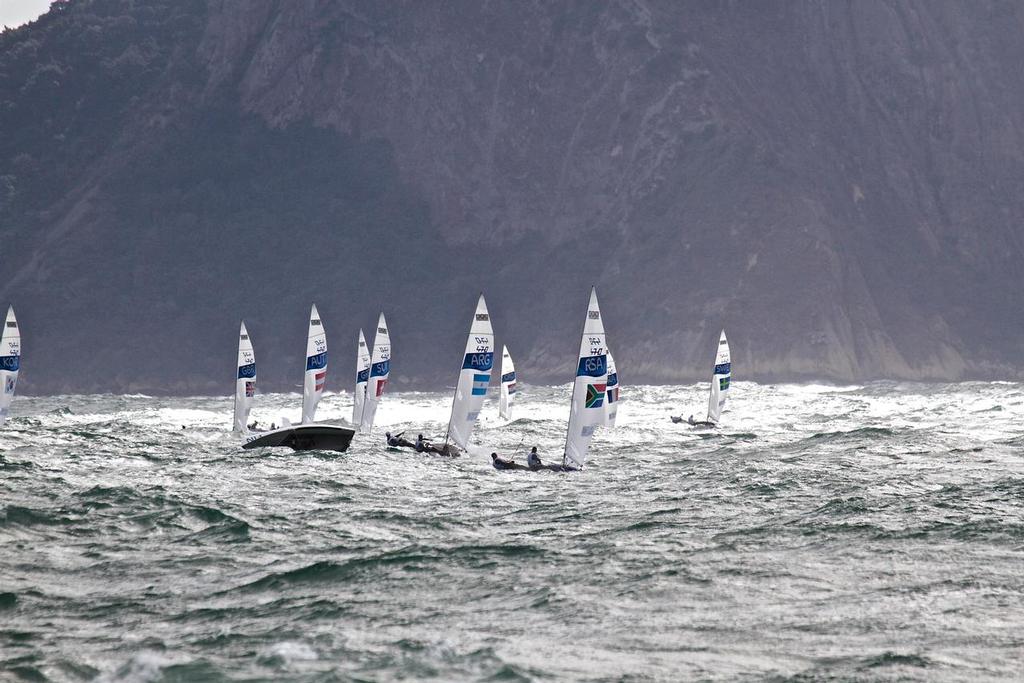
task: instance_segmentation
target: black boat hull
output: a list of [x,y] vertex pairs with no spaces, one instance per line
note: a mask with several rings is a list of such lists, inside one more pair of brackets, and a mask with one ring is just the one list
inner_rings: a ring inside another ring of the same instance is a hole
[[305,451],[314,450],[343,452],[347,450],[355,433],[353,429],[328,425],[310,424],[283,428],[269,432],[251,435],[242,445],[243,449],[252,449],[266,447],[288,447],[298,451]]

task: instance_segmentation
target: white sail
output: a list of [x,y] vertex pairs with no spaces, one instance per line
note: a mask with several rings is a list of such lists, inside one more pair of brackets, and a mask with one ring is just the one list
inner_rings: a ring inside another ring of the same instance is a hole
[[357,371],[354,393],[352,425],[357,427],[361,423],[365,400],[371,359],[362,328],[359,332],[356,367]]
[[615,362],[611,352],[607,350],[607,375],[604,424],[608,427],[614,427],[616,422],[619,394],[619,389],[617,373]]
[[718,422],[725,402],[730,384],[731,374],[731,363],[729,347],[724,329],[721,334],[716,356],[709,399],[708,422]]
[[499,416],[504,419],[511,420],[511,409],[516,391],[516,371],[512,360],[507,348],[503,344],[503,349],[500,372],[501,372],[501,378],[499,401]]
[[484,297],[481,293],[478,301],[468,337],[452,409],[446,441],[450,440],[462,449],[466,449],[468,443],[486,395],[493,365],[493,332]]
[[304,380],[302,411],[302,424],[309,424],[314,422],[317,405],[324,392],[326,378],[328,358],[326,336],[317,308],[314,303],[311,308],[307,339],[306,362],[306,368]]
[[366,397],[359,431],[369,434],[372,429],[377,407],[387,384],[390,370],[391,347],[389,334],[384,314],[381,312],[378,323],[371,358],[371,363],[366,393]]
[[15,392],[20,365],[20,333],[13,309],[13,307],[9,307],[4,326],[0,335],[0,427],[4,424]]
[[239,433],[247,433],[248,417],[254,400],[257,372],[253,347],[243,320],[240,327],[238,350],[234,412],[233,431]]
[[592,288],[589,305],[582,336],[575,379],[572,394],[570,413],[563,465],[582,469],[586,459],[590,441],[597,426],[604,424],[604,409],[607,373],[605,335],[595,288]]

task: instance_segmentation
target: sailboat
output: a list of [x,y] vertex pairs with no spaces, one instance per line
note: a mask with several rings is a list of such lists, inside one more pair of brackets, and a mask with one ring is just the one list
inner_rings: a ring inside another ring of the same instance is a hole
[[362,328],[359,332],[356,363],[357,371],[354,393],[352,422],[353,426],[357,426],[361,423],[366,397],[366,388],[368,383],[371,359]]
[[13,307],[9,307],[3,329],[0,333],[0,427],[4,424],[15,392],[20,365],[20,333],[14,312]]
[[[705,421],[695,421],[692,415],[687,420],[688,424],[696,427],[709,428],[717,427],[727,396],[730,385],[731,375],[731,362],[729,346],[724,330],[722,330],[717,350],[710,390],[707,417]],[[681,416],[672,416],[673,422],[678,423],[683,421]]]
[[515,368],[507,347],[503,345],[500,373],[499,417],[507,420],[511,420],[511,409],[516,390],[516,373]]
[[417,451],[455,457],[466,449],[486,395],[493,365],[493,332],[484,297],[481,293],[478,300],[468,337],[455,390],[449,423],[443,446],[417,440],[414,447]]
[[354,429],[314,422],[316,409],[325,389],[328,357],[326,337],[320,316],[314,303],[311,309],[307,337],[306,366],[303,389],[302,422],[297,427],[286,423],[283,428],[250,436],[243,444],[243,448],[248,449],[263,447],[289,447],[295,450],[321,450],[346,451],[354,434]]
[[619,387],[616,367],[613,355],[609,350],[607,353],[607,376],[604,425],[610,428],[615,426],[616,421],[619,396]]
[[573,470],[582,468],[586,460],[590,442],[597,427],[605,423],[605,404],[607,384],[607,355],[605,333],[595,288],[592,288],[579,351],[577,369],[572,393],[566,443],[563,459],[563,468]]
[[233,431],[237,433],[248,433],[248,417],[254,400],[257,371],[253,347],[243,320],[240,325],[234,409]]
[[484,296],[480,294],[468,336],[465,351],[453,402],[449,424],[442,453],[446,455],[458,455],[459,450],[466,450],[470,438],[488,390],[493,363],[494,335]]
[[388,381],[390,370],[391,348],[389,333],[383,311],[379,317],[371,358],[371,362],[364,404],[359,429],[361,433],[369,434],[372,429],[377,406],[381,399]]

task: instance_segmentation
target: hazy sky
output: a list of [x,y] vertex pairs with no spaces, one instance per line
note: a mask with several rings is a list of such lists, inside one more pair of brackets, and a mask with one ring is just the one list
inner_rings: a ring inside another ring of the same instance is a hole
[[0,0],[0,26],[15,27],[35,19],[46,11],[50,4],[51,0]]

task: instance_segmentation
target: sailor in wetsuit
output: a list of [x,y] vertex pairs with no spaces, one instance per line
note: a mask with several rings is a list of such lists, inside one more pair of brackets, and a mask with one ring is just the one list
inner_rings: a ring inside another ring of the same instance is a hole
[[515,466],[514,460],[505,460],[499,457],[496,452],[492,452],[491,456],[492,460],[492,464],[495,469],[501,470],[514,468]]
[[527,464],[530,469],[538,469],[544,466],[537,452],[537,448],[535,445],[531,450],[531,451],[528,455],[527,460]]
[[422,453],[427,449],[427,445],[424,439],[422,434],[418,434],[414,447],[417,452]]
[[386,437],[386,442],[389,447],[399,447],[399,436],[401,435],[394,436],[388,431],[385,433]]

